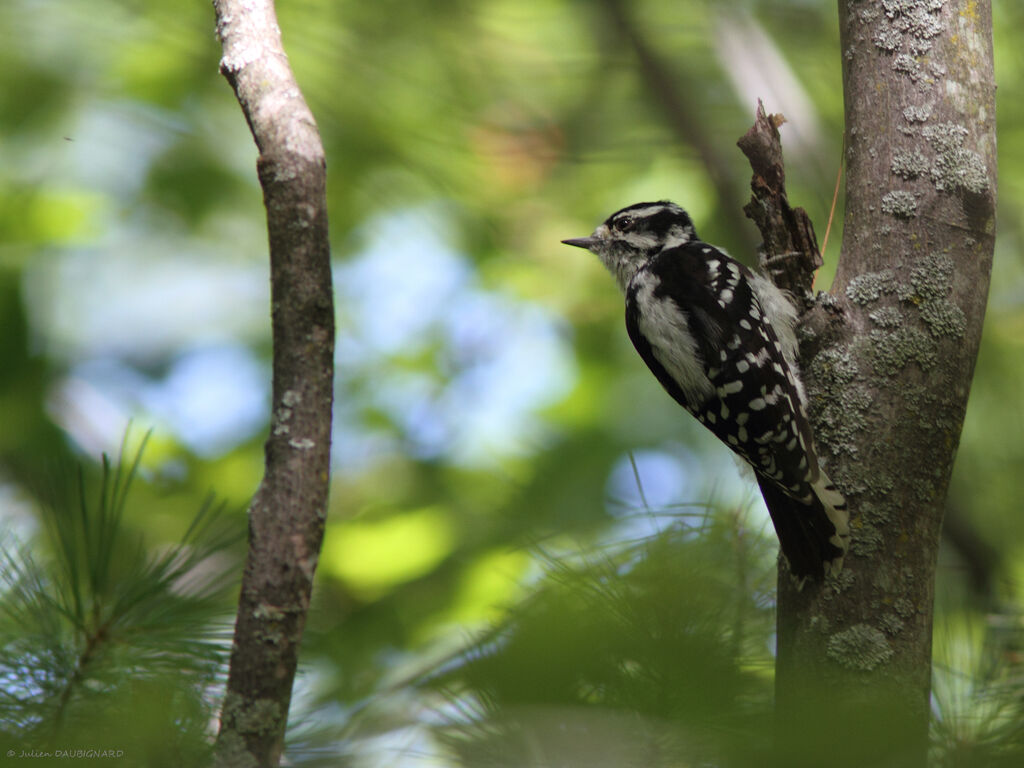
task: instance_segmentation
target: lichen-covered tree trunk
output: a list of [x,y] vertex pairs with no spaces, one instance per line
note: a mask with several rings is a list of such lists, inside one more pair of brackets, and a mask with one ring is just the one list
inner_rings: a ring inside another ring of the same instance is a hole
[[846,494],[851,508],[852,546],[839,579],[797,591],[789,578],[780,578],[776,692],[785,765],[845,765],[924,765],[926,761],[934,581],[943,504],[960,433],[980,339],[994,244],[996,159],[991,10],[989,0],[839,0],[846,127],[846,213],[842,252],[833,291],[806,317],[802,354],[818,445],[831,476]]

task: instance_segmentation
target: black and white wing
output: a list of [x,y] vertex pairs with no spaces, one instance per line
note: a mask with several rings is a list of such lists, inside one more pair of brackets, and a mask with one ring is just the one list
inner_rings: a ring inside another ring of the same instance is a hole
[[627,288],[626,319],[628,333],[639,354],[670,395],[753,467],[790,567],[796,577],[823,576],[826,565],[839,569],[849,534],[844,500],[819,467],[793,350],[786,350],[764,306],[786,299],[771,285],[772,295],[763,301],[767,281],[712,246],[698,240],[664,250],[637,272]]

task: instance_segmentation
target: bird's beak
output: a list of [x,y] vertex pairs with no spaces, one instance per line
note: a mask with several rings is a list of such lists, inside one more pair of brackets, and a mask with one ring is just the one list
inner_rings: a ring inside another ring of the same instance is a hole
[[589,249],[599,242],[599,238],[592,236],[589,237],[575,238],[562,240],[561,242],[569,245],[586,249]]

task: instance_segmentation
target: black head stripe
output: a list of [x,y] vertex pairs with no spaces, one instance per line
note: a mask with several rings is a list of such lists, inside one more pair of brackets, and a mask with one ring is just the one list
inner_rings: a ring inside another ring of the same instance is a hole
[[[660,238],[664,238],[676,227],[693,232],[693,226],[692,221],[686,211],[677,205],[668,201],[657,201],[634,204],[618,211],[608,218],[606,225],[613,229],[616,223],[628,218],[633,220],[634,224],[632,229],[638,232],[649,232]],[[696,238],[695,232],[692,237]]]

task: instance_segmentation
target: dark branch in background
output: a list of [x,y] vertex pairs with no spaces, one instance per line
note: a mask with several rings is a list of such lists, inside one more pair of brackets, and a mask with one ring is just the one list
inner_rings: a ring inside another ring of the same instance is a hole
[[815,271],[823,264],[812,223],[804,208],[791,208],[785,190],[785,172],[778,126],[784,122],[784,118],[778,114],[766,115],[763,105],[759,100],[754,124],[737,143],[750,162],[753,173],[751,183],[752,199],[744,208],[746,215],[755,222],[762,235],[763,241],[760,265],[777,285],[801,300],[811,293]]
[[703,122],[699,119],[701,111],[697,104],[687,98],[688,87],[680,87],[676,77],[648,42],[629,14],[626,3],[621,0],[604,0],[604,5],[614,28],[634,52],[640,69],[641,80],[648,88],[653,102],[658,106],[681,145],[694,147],[715,189],[718,200],[718,208],[722,215],[734,219],[736,235],[751,252],[756,245],[747,228],[734,212],[742,193],[733,180],[734,176],[729,165],[717,150],[715,141],[706,133]]
[[994,605],[998,597],[997,590],[997,581],[1003,564],[998,550],[982,538],[963,510],[954,503],[947,501],[942,530],[943,542],[953,550],[962,562],[965,571],[964,575],[974,594],[985,605]]
[[324,151],[316,125],[288,65],[271,0],[213,0],[224,54],[219,67],[235,91],[260,153],[257,166],[267,212],[271,270],[273,353],[273,408],[270,433],[265,448],[265,475],[249,509],[249,553],[244,573],[216,755],[217,766],[276,766],[280,760],[297,659],[322,539],[327,504],[333,380],[334,317],[326,211]]

